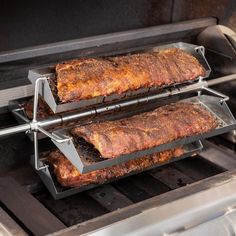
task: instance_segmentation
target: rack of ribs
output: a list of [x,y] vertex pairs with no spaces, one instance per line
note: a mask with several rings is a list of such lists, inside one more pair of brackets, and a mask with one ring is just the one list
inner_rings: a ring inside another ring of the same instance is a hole
[[113,94],[121,94],[128,91],[133,91],[142,88],[149,88],[153,86],[161,87],[193,80],[200,76],[204,76],[206,72],[197,59],[188,53],[178,48],[171,48],[155,52],[134,54],[130,55],[98,58],[86,58],[78,59],[57,64],[56,67],[56,78],[57,94],[61,102],[80,101],[78,100],[88,99],[100,96],[107,96]]
[[56,177],[58,181],[62,186],[67,187],[81,187],[86,185],[95,184],[102,184],[108,181],[128,174],[132,172],[136,172],[141,171],[150,167],[156,164],[165,162],[169,160],[174,157],[180,157],[184,152],[184,150],[181,146],[172,150],[169,150],[162,152],[146,156],[117,165],[98,170],[83,174],[80,173],[62,153],[58,150],[50,152],[47,157],[47,162],[53,166]]
[[138,151],[151,148],[163,144],[171,142],[175,140],[199,134],[205,133],[217,127],[218,126],[218,122],[214,115],[201,105],[192,103],[182,102],[174,103],[160,107],[152,111],[143,113],[123,119],[90,124],[83,126],[78,126],[71,129],[71,133],[74,138],[82,138],[93,145],[99,152],[102,158],[114,158],[125,154],[129,154]]

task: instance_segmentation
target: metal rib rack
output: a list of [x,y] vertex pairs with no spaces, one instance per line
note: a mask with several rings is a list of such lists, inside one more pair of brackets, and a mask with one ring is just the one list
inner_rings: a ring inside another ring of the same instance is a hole
[[[146,95],[151,91],[156,92],[161,89],[155,87],[149,88],[142,88],[135,91],[129,91],[120,95],[116,94],[113,94],[109,96],[100,96],[92,99],[77,101],[79,102],[61,103],[59,100],[56,89],[55,68],[53,67],[48,67],[44,68],[34,69],[29,71],[28,77],[32,84],[35,84],[36,80],[43,77],[47,78],[44,82],[43,80],[39,90],[40,94],[55,114],[56,113],[72,110],[78,108],[82,108],[110,102],[120,100],[118,101],[136,97],[136,96],[140,95]],[[200,63],[206,71],[206,77],[196,78],[196,80],[208,77],[211,71],[210,67],[205,57],[205,50],[203,46],[198,46],[190,44],[180,42],[178,43],[169,44],[162,46],[154,47],[149,51],[156,51],[161,49],[170,48],[179,48],[189,53],[199,60]],[[192,83],[194,81],[189,81],[185,84]],[[170,86],[176,86],[179,84],[174,84]]]
[[[67,140],[64,142],[58,142],[56,139],[52,140],[54,143],[60,150],[73,164],[81,173],[85,173],[96,170],[101,169],[143,156],[158,152],[176,147],[182,145],[190,143],[224,133],[225,133],[231,130],[235,127],[235,120],[228,107],[226,103],[222,98],[213,96],[205,95],[201,95],[182,100],[180,101],[195,103],[200,104],[203,106],[218,120],[219,126],[215,129],[209,132],[203,134],[190,136],[167,143],[145,150],[138,151],[130,154],[122,155],[116,158],[110,159],[105,159],[99,158],[99,153],[86,142],[79,141],[72,138],[69,133],[70,128],[66,128],[58,130],[52,133],[54,137],[56,137]],[[92,162],[91,159],[91,155],[92,157]]]
[[[56,177],[53,172],[53,168],[47,166],[47,168],[42,171],[38,171],[38,173],[40,177],[49,191],[55,199],[60,199],[81,192],[100,186],[102,184],[108,183],[113,181],[116,180],[130,176],[145,171],[176,161],[178,161],[191,156],[195,155],[201,151],[203,147],[201,142],[199,141],[189,144],[183,145],[184,152],[182,156],[172,158],[168,161],[159,163],[138,171],[134,171],[120,177],[114,179],[110,179],[100,184],[91,184],[80,187],[69,188],[63,187],[57,182]],[[47,161],[43,158],[39,158],[43,165]],[[45,156],[42,154],[40,154],[40,156]],[[34,160],[34,158],[31,159]]]

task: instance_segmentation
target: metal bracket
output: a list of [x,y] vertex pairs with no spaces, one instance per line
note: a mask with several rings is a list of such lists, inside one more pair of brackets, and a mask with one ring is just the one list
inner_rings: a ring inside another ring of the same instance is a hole
[[221,103],[225,102],[229,100],[229,97],[224,94],[219,92],[207,87],[203,86],[202,89],[211,93],[219,97],[223,97],[222,98],[220,101],[220,103]]
[[63,143],[71,140],[71,138],[62,138],[53,134],[50,133],[44,129],[38,124],[40,124],[37,119],[38,106],[39,98],[39,91],[41,86],[43,86],[44,81],[48,79],[47,77],[41,77],[36,80],[34,90],[34,98],[33,115],[33,119],[31,123],[30,121],[30,132],[34,132],[34,165],[36,170],[42,170],[48,167],[47,166],[47,165],[40,166],[41,163],[39,162],[38,149],[38,132],[41,132],[54,141],[58,143]]
[[34,136],[34,155],[35,153],[34,158],[34,165],[35,169],[39,171],[40,170],[45,170],[49,167],[48,166],[44,164],[42,165],[41,161],[40,163],[39,160],[38,144],[38,132],[36,131],[33,132]]
[[38,140],[38,131],[39,129],[37,119],[38,105],[39,93],[40,85],[42,85],[43,81],[47,80],[46,76],[41,78],[38,78],[35,83],[34,92],[34,98],[33,115],[33,119],[31,123],[30,124],[30,128],[31,126],[30,132],[34,131],[34,158],[34,165],[36,170],[42,170],[47,168],[47,165],[43,164],[42,166],[40,162],[39,163]]

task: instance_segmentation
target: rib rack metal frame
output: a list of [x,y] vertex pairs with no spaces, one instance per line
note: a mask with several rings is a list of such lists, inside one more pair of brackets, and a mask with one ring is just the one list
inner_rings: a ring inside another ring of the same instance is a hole
[[[43,94],[45,84],[48,84],[49,77],[43,76],[36,79],[34,83],[34,96],[33,117],[32,121],[22,125],[5,129],[0,131],[0,137],[21,132],[29,132],[33,133],[34,141],[34,166],[37,171],[43,170],[48,167],[39,161],[38,144],[38,132],[42,133],[49,138],[62,150],[64,154],[67,154],[69,149],[74,148],[73,139],[67,136],[58,134],[55,132],[49,133],[46,128],[53,125],[59,125],[65,122],[73,121],[88,117],[94,116],[111,111],[118,111],[122,108],[129,107],[133,105],[142,104],[160,99],[161,98],[166,98],[175,95],[192,92],[197,92],[200,97],[202,91],[205,91],[219,97],[218,102],[224,103],[230,98],[223,94],[209,88],[207,81],[203,80],[205,78],[200,77],[192,83],[182,84],[163,89],[162,93],[151,93],[143,94],[143,96],[122,100],[115,101],[112,103],[105,103],[99,106],[92,108],[84,108],[83,110],[66,113],[62,115],[56,114],[52,117],[42,120],[37,119],[38,106],[39,98],[39,94]],[[181,43],[178,43],[174,46],[188,47],[192,50],[197,50],[205,65],[208,69],[208,77],[210,72],[210,68],[205,58],[204,54],[205,50],[203,46],[198,46]],[[66,155],[69,160],[74,164],[81,173],[89,172],[95,169],[92,168],[84,169],[73,158],[70,158],[70,155]],[[235,121],[231,113],[225,104],[226,109],[232,119],[229,124],[230,127],[223,132],[227,132],[229,128],[234,129]],[[110,166],[111,164],[107,166],[101,166],[98,168],[104,168]],[[133,159],[140,157],[140,154],[135,157],[131,157]],[[152,153],[157,151],[154,147]],[[120,162],[128,161],[127,158]],[[165,47],[165,45],[160,47]]]
[[220,102],[226,102],[229,98],[223,94],[209,88],[207,82],[200,79],[197,83],[192,84],[181,87],[169,89],[162,93],[131,100],[123,102],[86,110],[85,111],[77,112],[63,116],[55,116],[51,118],[43,120],[37,120],[38,101],[39,95],[39,90],[43,83],[48,78],[44,77],[37,79],[35,84],[34,95],[33,119],[31,122],[21,125],[0,130],[0,137],[16,133],[23,132],[33,132],[34,136],[34,151],[35,157],[34,161],[36,170],[42,170],[46,168],[46,165],[41,166],[39,165],[38,146],[38,141],[37,136],[39,131],[44,134],[51,139],[54,143],[63,144],[69,145],[72,141],[72,137],[61,137],[53,133],[49,133],[45,128],[51,125],[61,124],[61,123],[80,119],[81,118],[97,115],[104,112],[111,111],[137,104],[144,103],[166,97],[174,95],[197,91],[200,96],[202,91],[207,91],[220,98]]

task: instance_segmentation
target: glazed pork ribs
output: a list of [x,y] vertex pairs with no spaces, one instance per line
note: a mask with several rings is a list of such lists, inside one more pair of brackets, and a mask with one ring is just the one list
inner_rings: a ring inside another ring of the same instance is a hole
[[196,104],[184,102],[178,102],[163,106],[151,111],[123,119],[112,121],[108,121],[97,123],[93,123],[88,125],[75,127],[71,129],[71,133],[74,138],[82,138],[93,145],[99,152],[102,158],[114,158],[124,154],[128,154],[157,146],[182,138],[207,132],[217,127],[218,126],[218,122],[215,117],[200,104]]
[[151,86],[161,87],[193,80],[200,76],[204,76],[206,72],[197,59],[183,50],[175,48],[170,48],[156,52],[144,53],[122,56],[98,58],[90,58],[78,59],[61,63],[56,66],[56,77],[57,95],[59,98],[60,102],[66,102],[77,101],[102,96],[107,96],[113,94],[120,94],[129,91],[133,91],[145,87],[153,87]]

